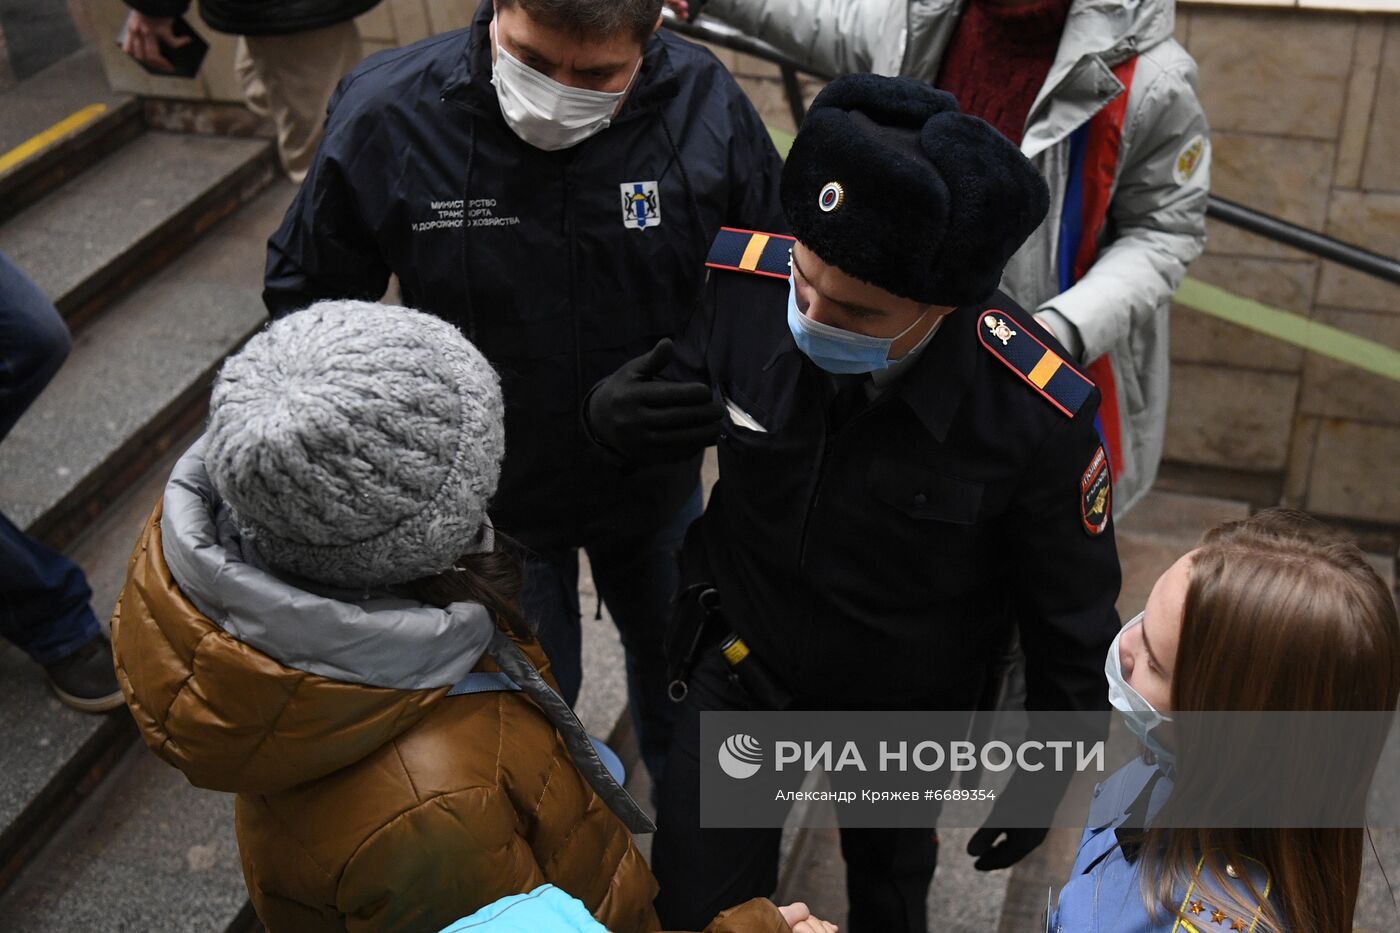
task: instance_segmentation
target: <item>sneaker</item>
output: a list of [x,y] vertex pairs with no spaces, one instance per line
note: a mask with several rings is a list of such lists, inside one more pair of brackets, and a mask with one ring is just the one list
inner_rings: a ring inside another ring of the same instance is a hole
[[61,701],[68,706],[79,711],[96,713],[110,711],[123,705],[124,699],[116,679],[110,643],[105,637],[98,635],[73,654],[45,667],[48,682]]

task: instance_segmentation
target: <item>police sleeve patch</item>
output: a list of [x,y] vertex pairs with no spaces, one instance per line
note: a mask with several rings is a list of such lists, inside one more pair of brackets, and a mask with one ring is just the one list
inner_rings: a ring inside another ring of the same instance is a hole
[[1080,484],[1081,512],[1084,529],[1091,536],[1099,536],[1106,530],[1111,509],[1112,486],[1110,469],[1104,448],[1101,444],[1097,449],[1088,467],[1082,476]]
[[794,237],[730,228],[721,228],[712,245],[705,264],[711,268],[750,273],[775,278],[786,279],[790,277],[790,253],[795,241]]

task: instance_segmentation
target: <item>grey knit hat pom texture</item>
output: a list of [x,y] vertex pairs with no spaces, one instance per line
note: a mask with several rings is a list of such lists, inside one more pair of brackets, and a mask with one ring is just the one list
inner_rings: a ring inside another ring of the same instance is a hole
[[359,588],[405,582],[443,571],[490,534],[485,511],[497,485],[504,448],[503,403],[497,375],[479,351],[451,324],[418,311],[359,301],[325,301],[272,323],[225,363],[213,387],[204,458],[213,484],[231,507],[240,530],[273,567],[338,587]]

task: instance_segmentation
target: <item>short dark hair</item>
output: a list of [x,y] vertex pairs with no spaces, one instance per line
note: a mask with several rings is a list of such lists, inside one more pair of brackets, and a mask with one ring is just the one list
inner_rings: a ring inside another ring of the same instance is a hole
[[578,35],[589,37],[609,37],[628,30],[639,41],[645,43],[654,30],[656,22],[661,13],[663,0],[495,0],[496,8],[518,7],[540,23]]

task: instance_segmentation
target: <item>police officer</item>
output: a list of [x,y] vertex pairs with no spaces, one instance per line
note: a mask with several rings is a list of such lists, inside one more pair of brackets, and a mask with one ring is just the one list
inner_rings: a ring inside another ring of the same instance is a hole
[[578,415],[583,395],[591,386],[664,336],[680,332],[702,287],[705,252],[722,224],[763,230],[782,223],[777,194],[782,164],[753,106],[712,53],[658,29],[662,0],[483,0],[470,28],[370,57],[342,82],[330,107],[325,136],[305,183],[269,246],[264,298],[273,315],[287,314],[323,298],[381,298],[392,273],[398,278],[406,305],[438,315],[464,330],[502,375],[508,451],[491,515],[502,533],[527,547],[524,602],[566,700],[575,701],[582,679],[578,550],[587,550],[595,581],[626,646],[629,695],[644,759],[658,780],[674,709],[666,697],[661,635],[676,586],[676,556],[684,530],[700,513],[698,458],[625,470],[585,438]]
[[[697,809],[700,712],[770,708],[971,710],[994,655],[1014,623],[1029,654],[1028,709],[1085,711],[1096,728],[1107,725],[1103,658],[1119,626],[1114,606],[1121,581],[1112,528],[1110,471],[1093,424],[1099,394],[1052,337],[996,288],[1005,262],[1046,216],[1046,183],[1013,145],[983,121],[960,113],[952,96],[910,79],[857,75],[837,79],[819,95],[794,144],[782,178],[782,205],[794,237],[723,231],[710,250],[710,279],[700,308],[675,350],[665,342],[595,387],[584,412],[595,439],[627,457],[645,458],[703,422],[710,404],[723,404],[719,483],[684,549],[682,578],[706,609],[661,796],[653,863],[662,887],[658,905],[667,927],[695,926],[714,907],[775,888],[780,836],[778,830],[700,830]],[[922,931],[938,843],[931,829],[842,829],[852,931]],[[968,845],[979,869],[1005,868],[1032,850],[1046,834],[1011,816],[1002,801]],[[742,665],[764,676],[728,676],[743,648]],[[1043,776],[1059,799],[1068,775]]]

